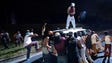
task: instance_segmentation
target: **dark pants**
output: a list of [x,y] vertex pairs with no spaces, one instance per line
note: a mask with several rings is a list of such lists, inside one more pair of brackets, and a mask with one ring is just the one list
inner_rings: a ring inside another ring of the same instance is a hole
[[50,57],[51,63],[57,63],[57,56],[53,55],[54,54],[50,54]]
[[8,47],[8,42],[5,40],[1,40],[2,43],[5,49],[10,47]]
[[27,50],[27,59],[31,58],[30,57],[31,47],[34,46],[35,46],[35,50],[37,51],[38,49],[37,48],[37,44],[35,43],[36,44],[32,43],[24,48],[28,49]]
[[16,47],[21,45],[21,40],[16,40],[15,45]]
[[27,47],[27,59],[29,59],[30,58],[31,46],[27,46],[26,49]]
[[68,56],[68,63],[80,63],[78,61],[78,57],[75,57],[78,55],[70,54]]
[[[107,63],[111,63],[110,62],[111,50],[111,44],[105,44],[105,48],[104,53],[105,51],[104,56],[104,58],[102,63],[105,63],[106,57],[108,57],[108,59]],[[107,51],[108,48],[108,53]]]
[[79,63],[80,59],[79,61],[79,56],[77,46],[74,45],[76,44],[69,44],[67,49],[68,49],[67,57],[68,59],[68,63]]
[[50,60],[51,62],[50,58],[50,55],[48,54],[43,54],[43,61],[44,59],[43,63],[51,63]]
[[53,55],[50,53],[48,54],[43,54],[43,56],[44,62],[42,63],[57,63],[57,57]]

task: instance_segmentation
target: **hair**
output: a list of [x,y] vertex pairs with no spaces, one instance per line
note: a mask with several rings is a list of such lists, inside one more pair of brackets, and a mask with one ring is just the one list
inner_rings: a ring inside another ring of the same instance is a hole
[[103,33],[106,35],[108,35],[108,32],[106,31]]
[[92,34],[96,33],[94,32],[96,31],[92,31]]
[[74,32],[70,32],[67,34],[71,36],[73,33]]
[[82,32],[82,36],[85,36],[86,35],[82,30],[81,34]]
[[78,38],[76,37],[78,36],[77,33],[74,33],[74,37]]
[[71,7],[72,5],[74,8],[75,4],[76,3],[71,3]]
[[78,36],[82,36],[82,34],[79,30],[77,33]]
[[54,34],[53,31],[48,31],[48,33],[49,35],[53,35]]

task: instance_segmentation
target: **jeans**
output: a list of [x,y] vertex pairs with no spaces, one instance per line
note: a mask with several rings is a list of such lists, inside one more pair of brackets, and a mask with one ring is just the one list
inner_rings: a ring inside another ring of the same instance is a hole
[[43,54],[43,63],[50,63],[50,59],[49,54]]
[[35,43],[36,44],[32,43],[24,48],[28,49],[27,50],[27,59],[31,58],[30,57],[31,47],[34,46],[35,46],[35,50],[37,51],[38,49],[37,48],[37,44]]
[[57,63],[57,57],[56,56],[52,56],[49,52],[49,54],[43,54],[43,63]]
[[5,40],[1,40],[2,43],[5,49],[10,47],[8,47],[8,42]]
[[70,24],[70,21],[71,23],[74,29],[75,28],[76,28],[75,20],[74,16],[72,16],[68,15],[67,19],[66,28],[67,30]]
[[58,56],[57,59],[58,63],[67,63],[67,59],[66,56]]
[[31,46],[26,46],[27,52],[27,59],[29,59],[30,58]]

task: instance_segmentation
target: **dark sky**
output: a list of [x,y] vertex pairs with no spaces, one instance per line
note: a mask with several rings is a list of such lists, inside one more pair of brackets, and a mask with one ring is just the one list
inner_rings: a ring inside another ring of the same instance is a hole
[[77,20],[77,16],[81,11],[86,10],[87,12],[87,13],[88,18],[87,23],[90,19],[92,22],[92,18],[93,19],[97,21],[97,19],[103,21],[111,21],[112,19],[112,0],[72,0],[74,1],[70,0],[4,0],[0,2],[1,5],[0,10],[0,17],[1,15],[0,20],[1,24],[10,24],[14,23],[19,24],[37,24],[45,22],[43,21],[50,23],[62,23],[66,22],[67,13],[66,12],[67,7],[69,6],[71,1],[76,3],[76,10],[77,14],[76,13],[76,18]]

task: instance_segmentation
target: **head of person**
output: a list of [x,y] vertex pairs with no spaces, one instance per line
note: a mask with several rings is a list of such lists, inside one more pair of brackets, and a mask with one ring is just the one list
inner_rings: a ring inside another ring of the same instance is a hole
[[93,31],[92,30],[92,34],[95,34],[97,32]]
[[83,32],[81,32],[83,37],[84,36],[87,35]]
[[78,31],[77,34],[78,36],[82,36],[82,32]]
[[30,31],[33,32],[34,32],[34,29],[32,27]]
[[54,36],[56,39],[56,40],[60,39],[61,35],[59,32],[56,32]]
[[87,35],[91,35],[92,33],[92,32],[89,28],[87,31]]
[[48,31],[48,35],[51,36],[54,34],[53,31]]
[[54,44],[60,43],[61,41],[61,36],[59,32],[56,32],[54,38]]
[[21,31],[17,31],[18,35],[20,32]]
[[47,25],[46,21],[44,24],[45,25]]
[[26,33],[26,35],[30,35],[30,30],[27,30]]
[[77,33],[74,33],[74,37],[77,38]]
[[71,7],[75,7],[75,3],[71,3]]
[[108,35],[108,32],[106,31],[105,30],[104,35]]
[[73,35],[73,32],[69,32],[68,35],[70,37],[74,36]]
[[62,37],[65,37],[65,34],[61,31],[59,32]]

